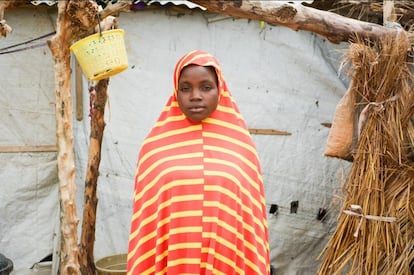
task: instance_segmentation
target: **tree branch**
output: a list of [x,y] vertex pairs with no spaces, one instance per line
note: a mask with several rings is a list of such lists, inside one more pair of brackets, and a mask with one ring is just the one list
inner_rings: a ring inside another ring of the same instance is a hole
[[326,38],[333,43],[348,42],[352,41],[357,37],[365,38],[371,40],[377,40],[386,35],[396,31],[397,30],[387,28],[380,25],[361,21],[345,17],[332,12],[324,11],[304,6],[299,2],[287,2],[270,1],[222,0],[209,1],[199,0],[191,0],[191,2],[201,5],[211,12],[223,14],[239,18],[243,18],[261,21],[290,28],[295,31],[302,30],[312,32],[320,35]]

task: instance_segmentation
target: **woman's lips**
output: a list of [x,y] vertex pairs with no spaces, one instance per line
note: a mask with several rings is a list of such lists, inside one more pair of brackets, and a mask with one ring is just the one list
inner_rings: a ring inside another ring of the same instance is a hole
[[197,106],[189,108],[190,111],[194,113],[198,113],[203,111],[205,108],[206,107],[200,106]]

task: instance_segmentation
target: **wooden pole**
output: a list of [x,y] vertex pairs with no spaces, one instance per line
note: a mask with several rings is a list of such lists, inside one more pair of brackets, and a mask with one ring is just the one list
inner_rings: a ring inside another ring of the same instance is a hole
[[71,44],[73,35],[71,25],[71,21],[66,12],[69,1],[58,1],[58,16],[57,21],[56,34],[48,43],[54,62],[54,69],[56,96],[56,131],[58,152],[57,157],[59,185],[60,211],[60,231],[61,235],[60,252],[60,274],[64,275],[79,274],[77,226],[78,222],[75,199],[76,190],[74,157],[73,144],[72,117],[71,78],[70,53],[69,46]]
[[[90,105],[92,106],[91,113],[91,127],[89,151],[88,162],[85,182],[84,201],[84,205],[81,236],[79,247],[79,255],[80,269],[82,274],[95,274],[96,270],[94,258],[94,252],[96,221],[96,211],[98,203],[97,192],[97,185],[99,174],[99,169],[101,158],[101,146],[103,138],[105,125],[104,117],[104,113],[107,100],[107,92],[109,81],[109,77],[98,81],[95,87],[91,87],[90,93],[92,93]],[[116,17],[112,16],[108,16],[99,23],[102,31],[118,27],[118,21]],[[97,32],[100,28],[95,28]]]
[[57,146],[55,145],[29,145],[25,146],[0,146],[0,153],[17,153],[36,152],[57,152]]
[[356,36],[366,38],[372,40],[378,40],[385,35],[396,30],[385,28],[380,25],[361,21],[336,14],[332,12],[324,11],[304,6],[300,2],[292,1],[288,2],[280,1],[259,1],[237,0],[217,0],[213,1],[197,0],[191,0],[191,2],[201,5],[211,12],[228,15],[233,17],[250,19],[260,21],[264,21],[268,23],[287,27],[295,31],[302,30],[312,32],[320,35],[326,38],[333,43],[337,44],[341,42],[350,42],[354,40]]
[[82,224],[82,230],[79,247],[79,257],[81,274],[95,274],[96,270],[94,262],[94,248],[95,236],[96,212],[98,201],[97,194],[97,182],[99,175],[99,168],[101,157],[101,147],[105,125],[104,116],[104,112],[107,99],[107,91],[109,79],[101,79],[94,88],[94,100],[90,103],[92,104],[91,117],[91,127],[89,151],[88,164],[85,182],[84,201],[84,206]]

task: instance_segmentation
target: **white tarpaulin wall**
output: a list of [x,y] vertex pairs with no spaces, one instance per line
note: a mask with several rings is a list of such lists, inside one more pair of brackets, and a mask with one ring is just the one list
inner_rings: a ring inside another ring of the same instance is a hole
[[[135,166],[140,145],[158,116],[172,90],[172,73],[176,60],[189,50],[198,49],[209,51],[217,57],[222,66],[224,75],[249,128],[272,129],[289,132],[289,136],[267,135],[254,135],[262,166],[268,210],[272,204],[278,206],[278,215],[269,214],[269,222],[272,265],[282,274],[313,273],[318,265],[316,258],[326,243],[334,227],[338,209],[331,201],[340,193],[340,175],[349,163],[323,156],[329,129],[320,124],[332,121],[336,105],[346,89],[346,81],[338,76],[338,66],[342,56],[339,50],[347,45],[333,45],[316,35],[306,32],[296,32],[283,27],[266,25],[262,29],[259,22],[240,19],[213,20],[224,17],[204,13],[199,10],[191,10],[185,15],[164,9],[121,13],[119,27],[124,29],[129,62],[129,69],[111,78],[109,84],[109,100],[106,110],[106,120],[98,185],[98,204],[96,228],[95,259],[127,251]],[[54,251],[59,220],[59,209],[56,152],[0,153],[0,252],[12,260],[17,270],[26,269]],[[53,61],[48,47],[44,46],[0,56],[0,146],[56,145],[55,122]],[[48,9],[40,7],[11,10],[6,13],[7,23],[14,27],[14,32],[0,42],[1,48],[43,35],[54,30],[56,15]],[[88,83],[84,80],[84,117],[82,121],[73,120],[76,170],[78,217],[82,218],[83,190],[88,153],[90,121]],[[323,221],[316,218],[320,208],[328,211]],[[297,202],[298,206],[296,214],[291,206]]]

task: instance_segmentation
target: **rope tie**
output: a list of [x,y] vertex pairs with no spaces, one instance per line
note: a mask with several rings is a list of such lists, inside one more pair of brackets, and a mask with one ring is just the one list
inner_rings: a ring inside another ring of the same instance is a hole
[[359,205],[351,205],[349,210],[344,210],[343,212],[348,215],[360,217],[360,221],[359,222],[356,230],[353,235],[355,238],[358,237],[360,229],[363,219],[371,220],[388,222],[391,223],[396,221],[398,219],[395,217],[385,217],[370,215],[363,215],[362,212],[362,207]]
[[394,95],[394,96],[381,102],[371,102],[366,105],[361,112],[358,121],[358,138],[360,137],[362,130],[363,126],[364,126],[368,116],[368,112],[372,109],[378,112],[383,111],[385,108],[384,104],[389,102],[398,100],[401,97],[398,95]]

